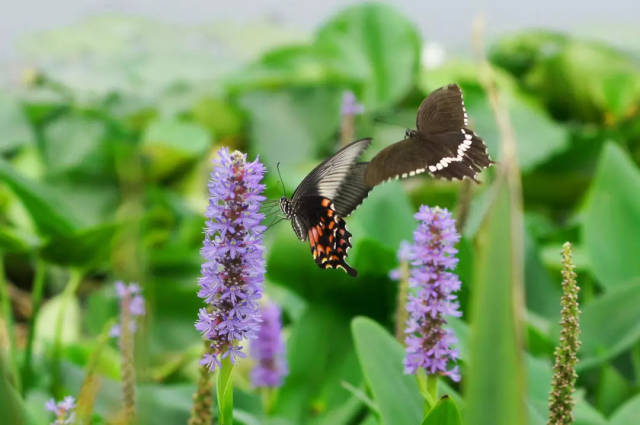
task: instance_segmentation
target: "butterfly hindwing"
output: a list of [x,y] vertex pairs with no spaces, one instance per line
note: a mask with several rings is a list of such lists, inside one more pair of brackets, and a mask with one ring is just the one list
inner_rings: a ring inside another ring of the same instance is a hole
[[312,254],[317,265],[322,268],[341,268],[346,271],[350,276],[357,276],[357,271],[348,265],[345,260],[348,250],[351,246],[350,239],[351,235],[346,228],[346,222],[335,212],[335,205],[327,198],[316,198],[319,205],[316,221],[309,226],[307,234]]

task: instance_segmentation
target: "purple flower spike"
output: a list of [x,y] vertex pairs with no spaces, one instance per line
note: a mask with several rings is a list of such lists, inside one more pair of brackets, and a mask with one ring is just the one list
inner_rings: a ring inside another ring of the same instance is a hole
[[[131,331],[134,332],[137,328],[136,318],[145,315],[145,303],[144,298],[141,294],[141,289],[135,282],[127,285],[121,281],[116,281],[115,286],[116,294],[120,300],[120,304],[121,308],[127,308],[131,318],[129,325]],[[121,333],[121,323],[112,326],[109,333],[110,337],[120,337]]]
[[364,113],[364,107],[362,104],[358,103],[355,94],[351,91],[345,91],[342,98],[341,109],[341,114],[344,116],[348,116],[359,115]]
[[461,287],[458,276],[448,270],[453,270],[457,264],[455,244],[459,241],[460,237],[455,228],[455,222],[448,210],[423,206],[415,216],[420,222],[414,234],[414,243],[410,247],[409,259],[411,266],[409,284],[413,292],[408,298],[406,308],[410,315],[405,328],[406,339],[405,373],[415,373],[420,368],[424,368],[428,374],[436,374],[448,376],[456,382],[461,378],[457,366],[451,366],[460,355],[453,347],[458,341],[451,330],[444,327],[447,323],[445,316],[461,316],[455,292]]
[[53,425],[62,425],[73,424],[75,420],[75,415],[74,410],[76,406],[75,398],[72,396],[68,396],[58,403],[57,404],[53,398],[49,400],[45,403],[45,407],[47,411],[54,413],[56,417],[55,421],[50,424]]
[[288,371],[285,359],[285,347],[282,338],[282,330],[281,313],[280,309],[276,304],[269,302],[262,308],[262,315],[263,321],[258,332],[257,338],[252,343],[250,349],[251,355],[257,362],[251,373],[251,382],[254,387],[278,387],[282,385],[283,378],[287,375]]
[[247,162],[246,155],[236,151],[230,154],[227,148],[221,148],[218,152],[218,159],[215,163],[208,186],[210,197],[206,212],[205,237],[201,253],[205,260],[201,268],[200,289],[197,295],[209,305],[199,311],[195,327],[207,339],[211,341],[212,354],[205,356],[201,361],[212,370],[220,366],[220,360],[229,357],[233,363],[236,358],[243,356],[240,343],[244,340],[254,338],[260,323],[260,313],[258,301],[261,297],[265,270],[263,255],[262,234],[266,228],[260,224],[264,217],[259,211],[264,198],[261,194],[265,186],[260,183],[266,170],[259,161]]

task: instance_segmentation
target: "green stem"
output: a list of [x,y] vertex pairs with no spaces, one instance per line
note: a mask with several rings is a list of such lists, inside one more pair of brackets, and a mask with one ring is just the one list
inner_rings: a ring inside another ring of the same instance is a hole
[[32,359],[33,345],[35,337],[35,325],[40,308],[43,294],[46,274],[46,265],[44,261],[40,259],[36,259],[35,273],[32,291],[32,313],[29,319],[27,341],[25,350],[23,370],[23,395],[27,391],[31,384],[32,378]]
[[277,392],[275,388],[266,387],[261,389],[261,395],[264,414],[268,415],[272,412],[276,399]]
[[216,392],[219,411],[219,425],[232,425],[233,421],[233,385],[232,374],[233,366],[228,355],[228,357],[221,360],[222,365],[218,373],[217,378]]
[[78,269],[72,269],[70,275],[69,279],[61,295],[60,305],[56,319],[54,334],[54,339],[52,360],[53,364],[52,371],[52,392],[58,398],[62,396],[60,383],[61,375],[61,358],[62,336],[62,332],[64,321],[64,314],[67,307],[71,301],[81,282],[83,277],[83,272]]
[[17,352],[15,332],[14,323],[10,299],[9,292],[4,270],[4,256],[0,251],[0,298],[2,299],[1,306],[4,320],[8,335],[10,346],[10,361],[15,388],[19,393],[21,390],[20,376],[18,372],[17,359]]
[[427,375],[427,393],[429,394],[430,404],[430,409],[432,409],[436,404],[438,400],[438,375]]
[[437,387],[438,379],[437,375],[427,375],[424,369],[419,369],[416,375],[418,383],[419,390],[421,394],[425,400],[425,415],[435,406],[438,400]]
[[640,387],[640,344],[636,344],[631,351],[631,359],[634,372],[635,381],[636,387]]

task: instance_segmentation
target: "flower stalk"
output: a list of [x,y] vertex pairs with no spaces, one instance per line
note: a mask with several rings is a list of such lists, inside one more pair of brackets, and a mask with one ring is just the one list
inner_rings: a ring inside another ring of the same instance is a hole
[[350,91],[347,91],[343,94],[340,112],[341,112],[341,127],[340,134],[341,146],[345,146],[349,143],[354,140],[355,132],[355,116],[364,113],[364,108],[362,104],[358,103],[354,93]]
[[562,253],[562,262],[563,266],[562,275],[562,287],[563,293],[561,303],[562,307],[560,324],[561,328],[560,341],[554,352],[555,361],[552,382],[552,386],[549,399],[549,425],[568,425],[573,423],[573,409],[574,403],[573,396],[577,374],[575,369],[577,362],[577,353],[581,344],[579,338],[580,334],[579,321],[580,310],[578,300],[579,286],[577,285],[575,269],[572,258],[572,248],[570,243],[566,242],[563,246]]

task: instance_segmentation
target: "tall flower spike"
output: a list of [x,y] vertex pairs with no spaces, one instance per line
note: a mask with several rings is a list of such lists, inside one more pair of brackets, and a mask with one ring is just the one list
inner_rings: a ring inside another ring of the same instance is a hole
[[453,332],[445,327],[447,323],[446,316],[461,316],[455,292],[461,287],[458,276],[447,270],[452,270],[456,267],[458,260],[454,255],[458,252],[454,247],[460,237],[455,228],[455,221],[448,210],[421,206],[419,212],[414,216],[420,223],[414,234],[414,241],[410,248],[409,258],[411,266],[409,284],[412,292],[408,297],[406,309],[409,314],[405,331],[406,339],[405,373],[416,373],[419,368],[424,368],[428,375],[445,375],[456,381],[460,379],[457,365],[452,366],[459,356],[457,350],[452,347],[458,342]]
[[135,419],[135,386],[136,380],[135,375],[134,352],[134,334],[137,328],[136,319],[145,314],[145,306],[140,287],[135,282],[127,285],[120,281],[115,283],[116,294],[120,300],[120,322],[111,329],[110,335],[119,337],[120,352],[121,358],[121,382],[123,397],[123,423],[128,424],[132,423]]
[[233,363],[237,357],[244,357],[241,344],[244,339],[254,339],[260,321],[259,300],[261,296],[265,270],[263,255],[262,234],[266,228],[260,224],[264,217],[259,211],[263,198],[264,185],[260,183],[266,169],[259,161],[247,162],[246,155],[236,151],[230,154],[227,148],[221,148],[218,152],[218,159],[215,163],[208,186],[210,197],[206,214],[205,235],[202,254],[205,260],[201,268],[200,289],[198,294],[209,306],[200,309],[195,327],[210,343],[210,351],[205,354],[201,362],[212,370],[222,365],[220,360],[229,356]]
[[576,281],[575,267],[572,260],[572,250],[570,242],[566,242],[563,246],[562,253],[562,262],[563,266],[562,275],[562,284],[563,294],[561,302],[562,306],[560,324],[561,328],[560,341],[554,352],[555,361],[552,385],[549,401],[549,425],[568,425],[573,423],[573,408],[574,404],[573,397],[577,375],[575,369],[577,362],[577,353],[581,344],[579,338],[580,333],[579,322],[580,311],[578,301],[579,286]]
[[278,387],[282,385],[283,378],[288,372],[285,357],[285,346],[282,337],[282,331],[281,310],[275,303],[267,302],[262,309],[262,322],[256,339],[252,341],[250,349],[251,356],[258,362],[251,371],[251,382],[254,387]]
[[351,91],[345,91],[342,98],[340,111],[341,117],[341,144],[344,146],[353,141],[355,133],[355,115],[361,115],[364,111],[364,107],[362,104],[358,103],[355,94]]
[[72,396],[67,396],[61,401],[57,403],[53,398],[49,400],[45,403],[45,409],[55,414],[56,418],[54,422],[51,423],[51,425],[66,425],[73,424],[75,420],[75,414],[74,410],[76,406],[75,402],[75,398]]

